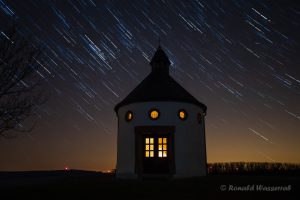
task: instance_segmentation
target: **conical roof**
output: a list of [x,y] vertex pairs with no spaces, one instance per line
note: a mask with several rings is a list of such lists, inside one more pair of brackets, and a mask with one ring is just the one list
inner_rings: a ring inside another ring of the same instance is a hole
[[170,62],[168,58],[165,53],[160,46],[159,46],[152,59],[150,63],[152,67],[152,72],[131,92],[119,103],[115,107],[115,111],[117,112],[119,108],[125,105],[141,102],[155,102],[159,101],[174,102],[182,102],[191,103],[202,107],[204,113],[206,113],[207,108],[204,104],[200,102],[187,91],[169,75],[169,68]]
[[159,45],[151,61],[150,60],[150,64],[152,67],[156,64],[161,64],[163,66],[167,67],[171,64],[167,56],[163,50],[162,49],[160,45]]

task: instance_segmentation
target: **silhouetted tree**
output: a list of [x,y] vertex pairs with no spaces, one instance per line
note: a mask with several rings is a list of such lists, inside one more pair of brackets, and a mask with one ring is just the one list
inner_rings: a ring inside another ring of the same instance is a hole
[[34,46],[30,38],[25,38],[18,33],[16,25],[7,31],[0,31],[0,137],[14,137],[14,131],[11,130],[26,132],[32,130],[34,124],[32,121],[29,126],[24,126],[24,120],[33,115],[34,115],[36,108],[40,105],[45,102],[46,98],[40,87],[41,78],[37,73],[42,64],[40,59],[42,54],[42,52],[40,48]]

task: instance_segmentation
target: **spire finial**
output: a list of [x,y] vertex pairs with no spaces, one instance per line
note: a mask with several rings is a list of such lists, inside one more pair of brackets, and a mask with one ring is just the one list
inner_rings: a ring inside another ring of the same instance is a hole
[[158,41],[158,46],[160,46],[161,40],[159,36]]

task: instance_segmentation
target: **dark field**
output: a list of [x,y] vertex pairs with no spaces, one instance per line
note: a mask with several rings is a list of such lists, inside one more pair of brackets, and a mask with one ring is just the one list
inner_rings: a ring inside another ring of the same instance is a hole
[[[260,175],[230,175],[226,174],[216,175],[209,175],[205,177],[190,179],[167,180],[165,179],[141,180],[119,180],[115,178],[113,174],[106,174],[95,172],[71,170],[69,171],[56,171],[12,172],[0,172],[0,199],[181,199],[185,200],[192,199],[213,199],[220,198],[224,199],[230,196],[239,196],[239,199],[253,199],[253,197],[268,197],[274,199],[298,199],[299,183],[300,177],[291,175],[268,175],[264,176]],[[287,191],[258,191],[257,187],[274,190],[275,186],[284,186]],[[231,187],[238,187],[255,191],[227,191]],[[226,187],[225,191],[221,191],[220,187]]]

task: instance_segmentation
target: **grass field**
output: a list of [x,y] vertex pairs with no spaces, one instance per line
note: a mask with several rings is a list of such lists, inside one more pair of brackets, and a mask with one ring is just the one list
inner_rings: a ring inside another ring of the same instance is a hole
[[[117,180],[113,174],[107,174],[96,172],[71,170],[69,171],[44,171],[22,172],[0,172],[0,199],[100,199],[180,199],[184,200],[193,199],[213,199],[220,198],[224,199],[230,196],[240,196],[239,199],[253,199],[253,197],[268,197],[274,199],[297,199],[298,192],[300,189],[299,185],[300,177],[291,175],[273,175],[269,176],[255,175],[209,175],[205,177],[185,179],[169,180],[162,179],[142,180]],[[268,189],[283,187],[288,191],[262,191]],[[236,191],[237,190],[247,190],[248,187],[248,191]],[[235,191],[228,191],[230,188]]]

